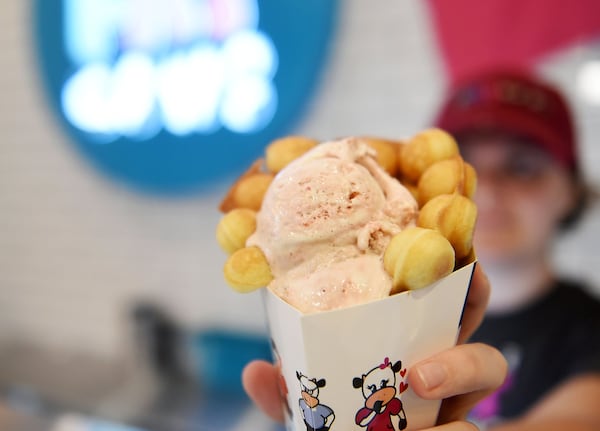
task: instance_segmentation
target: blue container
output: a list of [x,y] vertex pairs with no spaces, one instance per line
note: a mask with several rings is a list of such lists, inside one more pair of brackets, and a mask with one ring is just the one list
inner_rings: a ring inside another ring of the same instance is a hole
[[195,363],[191,365],[196,369],[202,390],[206,392],[222,394],[239,395],[245,394],[241,383],[241,373],[247,363],[256,359],[272,361],[270,342],[268,336],[218,329],[214,329],[196,333],[192,337],[192,350]]

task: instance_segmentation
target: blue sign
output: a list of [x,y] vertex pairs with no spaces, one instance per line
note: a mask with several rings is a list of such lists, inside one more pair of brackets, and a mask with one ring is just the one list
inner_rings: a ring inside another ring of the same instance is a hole
[[318,82],[336,22],[337,0],[35,0],[34,6],[37,52],[40,68],[51,104],[71,138],[85,156],[104,172],[133,187],[152,193],[179,194],[200,190],[220,179],[238,174],[263,152],[265,145],[275,138],[286,134],[301,116]]

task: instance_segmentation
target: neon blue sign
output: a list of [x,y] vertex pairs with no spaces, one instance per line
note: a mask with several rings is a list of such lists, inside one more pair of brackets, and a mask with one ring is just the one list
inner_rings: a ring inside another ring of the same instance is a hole
[[119,0],[37,0],[35,4],[38,56],[52,105],[73,141],[96,166],[129,185],[152,192],[179,193],[202,188],[212,181],[236,173],[261,153],[264,145],[272,139],[287,132],[301,114],[318,78],[335,21],[336,2],[317,0]]

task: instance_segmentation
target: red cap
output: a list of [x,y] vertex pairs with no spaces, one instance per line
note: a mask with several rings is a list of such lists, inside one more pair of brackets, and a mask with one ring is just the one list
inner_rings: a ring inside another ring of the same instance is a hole
[[506,132],[527,138],[538,145],[561,164],[571,170],[577,171],[576,142],[575,133],[570,111],[565,99],[556,88],[522,71],[497,71],[476,76],[472,79],[460,81],[452,87],[446,100],[435,122],[436,126],[454,135],[479,130],[494,130]]

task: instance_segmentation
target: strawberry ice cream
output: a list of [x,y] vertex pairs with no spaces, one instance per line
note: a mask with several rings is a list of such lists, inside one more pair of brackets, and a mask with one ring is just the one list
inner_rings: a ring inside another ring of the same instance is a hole
[[391,238],[406,227],[415,225],[419,206],[409,191],[394,178],[390,177],[375,160],[375,151],[356,137],[342,140],[323,143],[292,162],[275,176],[265,196],[256,219],[256,231],[247,241],[247,246],[258,246],[264,253],[270,265],[274,278],[268,287],[280,297],[304,313],[340,308],[388,297],[393,283],[383,266],[382,257]]

